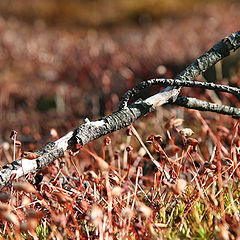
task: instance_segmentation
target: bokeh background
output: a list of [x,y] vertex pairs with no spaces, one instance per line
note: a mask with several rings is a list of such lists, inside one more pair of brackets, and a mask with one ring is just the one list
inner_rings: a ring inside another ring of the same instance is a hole
[[[233,32],[239,30],[240,16],[240,6],[239,1],[200,0],[202,1],[182,0],[120,0],[116,1],[104,0],[6,0],[0,2],[0,143],[9,139],[11,130],[15,130],[19,133],[18,138],[30,148],[32,143],[44,143],[49,137],[51,127],[56,129],[61,135],[80,124],[85,117],[92,119],[108,114],[117,109],[118,101],[122,94],[138,82],[151,78],[162,77],[173,77],[194,59],[206,51],[216,42]],[[227,78],[231,80],[230,84],[239,86],[240,71],[239,50],[234,55],[223,61],[221,66],[223,70],[222,79]],[[216,74],[216,68],[205,75],[214,82]],[[143,97],[151,94],[150,90],[144,93]],[[208,97],[203,91],[203,99]]]

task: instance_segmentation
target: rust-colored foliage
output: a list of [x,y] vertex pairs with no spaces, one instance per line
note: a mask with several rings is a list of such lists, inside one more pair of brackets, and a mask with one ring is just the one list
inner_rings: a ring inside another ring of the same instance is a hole
[[[117,132],[84,146],[78,144],[36,175],[30,174],[16,181],[16,173],[11,176],[12,183],[0,192],[0,234],[2,238],[22,239],[23,235],[27,239],[198,239],[240,239],[239,203],[240,151],[240,132],[239,121],[225,116],[166,106],[138,121],[123,131]],[[117,30],[80,30],[75,28],[70,31],[48,27],[41,20],[37,21],[31,26],[14,19],[0,19],[0,153],[0,166],[17,158],[24,158],[30,161],[38,156],[34,151],[41,145],[49,141],[54,141],[77,125],[79,121],[87,116],[93,118],[105,115],[116,109],[122,93],[134,86],[137,81],[154,77],[173,77],[188,62],[199,55],[217,40],[234,31],[239,27],[240,17],[239,10],[232,7],[224,8],[205,5],[205,11],[196,16],[179,19],[177,24],[171,19],[142,26],[122,27],[118,26]],[[240,79],[239,52],[228,60],[224,61],[215,67],[215,74],[209,73],[217,82],[239,86]],[[236,97],[221,93],[214,94],[207,91],[194,89],[194,91],[184,90],[186,94],[217,102],[239,106]],[[153,91],[159,91],[158,86],[139,96],[144,98]]]

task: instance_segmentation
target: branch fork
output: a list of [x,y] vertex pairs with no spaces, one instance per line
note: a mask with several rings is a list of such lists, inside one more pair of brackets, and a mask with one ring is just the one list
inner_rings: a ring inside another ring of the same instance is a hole
[[[229,55],[231,51],[237,50],[240,46],[240,30],[230,35],[215,45],[207,52],[198,58],[178,75],[173,79],[152,79],[138,84],[134,89],[127,91],[120,102],[119,109],[110,115],[96,121],[90,121],[86,118],[83,124],[78,127],[74,130],[69,132],[64,136],[54,142],[48,143],[35,153],[40,156],[34,159],[22,158],[5,165],[0,170],[0,189],[12,183],[13,180],[21,177],[27,174],[37,172],[58,158],[62,157],[65,151],[72,148],[77,144],[84,145],[91,141],[115,131],[126,127],[130,125],[139,118],[154,110],[155,108],[164,104],[174,103],[184,107],[217,112],[230,115],[236,118],[240,118],[240,111],[238,108],[210,103],[202,100],[181,96],[179,94],[182,87],[200,87],[208,89],[226,92],[239,96],[240,89],[228,86],[193,81],[196,77],[223,58]],[[168,86],[162,91],[144,100],[140,100],[128,105],[129,99],[141,91],[153,85],[163,85]]]

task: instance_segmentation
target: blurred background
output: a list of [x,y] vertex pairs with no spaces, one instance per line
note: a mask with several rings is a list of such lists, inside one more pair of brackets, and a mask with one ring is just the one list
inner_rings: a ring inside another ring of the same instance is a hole
[[[93,119],[106,115],[117,109],[119,99],[125,91],[133,87],[136,83],[150,78],[165,77],[173,77],[192,61],[207,50],[216,42],[235,31],[239,30],[240,16],[240,6],[239,1],[201,0],[120,0],[116,1],[104,0],[6,0],[0,2],[0,142],[9,139],[11,130],[18,130],[20,140],[30,148],[32,143],[38,142],[43,143],[49,138],[50,129],[55,128],[61,136],[81,123],[83,118],[87,117]],[[230,84],[239,86],[240,71],[239,50],[221,63],[221,80],[230,79]],[[215,82],[215,68],[205,75]],[[150,90],[145,92],[143,98],[151,94]]]

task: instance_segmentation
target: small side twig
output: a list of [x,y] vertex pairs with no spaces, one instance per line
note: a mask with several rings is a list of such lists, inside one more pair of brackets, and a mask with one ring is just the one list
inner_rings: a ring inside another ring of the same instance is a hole
[[169,86],[182,87],[194,87],[201,88],[218,91],[225,92],[238,96],[240,96],[240,88],[233,87],[225,85],[216,84],[211,82],[210,83],[206,82],[194,81],[187,80],[171,79],[151,79],[144,82],[142,82],[136,85],[136,87],[132,89],[127,91],[121,99],[119,108],[121,109],[127,106],[129,99],[147,88],[152,86],[155,85]]
[[175,102],[174,103],[178,105],[186,108],[199,110],[202,111],[208,111],[215,112],[220,114],[229,115],[233,117],[234,118],[240,118],[240,108],[237,108],[225,105],[217,104],[205,101],[195,98],[187,97],[183,96],[179,96]]

